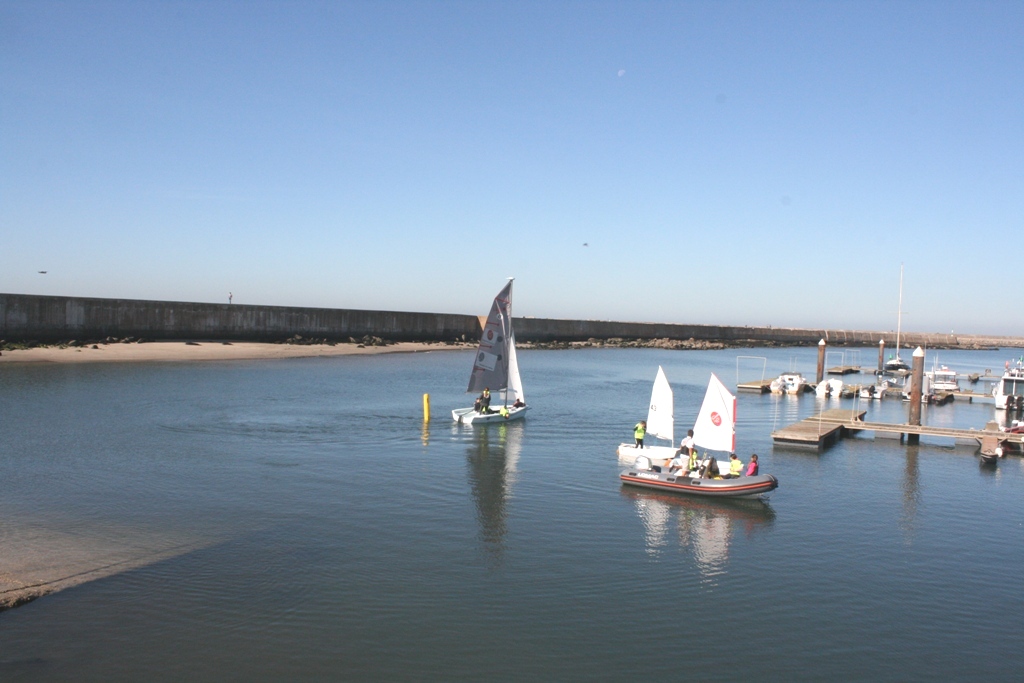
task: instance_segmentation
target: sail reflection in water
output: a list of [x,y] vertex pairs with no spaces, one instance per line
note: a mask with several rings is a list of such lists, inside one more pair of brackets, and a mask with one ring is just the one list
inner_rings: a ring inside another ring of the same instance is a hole
[[691,551],[703,579],[710,579],[727,572],[729,546],[736,533],[741,532],[748,536],[771,528],[776,513],[764,500],[712,500],[679,496],[623,487],[621,494],[632,500],[644,527],[647,552],[651,555],[660,555],[666,545],[671,523],[675,519],[680,547]]
[[524,423],[518,422],[488,424],[474,428],[472,445],[467,449],[467,466],[469,483],[477,509],[477,516],[481,527],[480,536],[487,551],[497,560],[501,560],[504,547],[508,507],[516,477],[516,469],[521,450]]

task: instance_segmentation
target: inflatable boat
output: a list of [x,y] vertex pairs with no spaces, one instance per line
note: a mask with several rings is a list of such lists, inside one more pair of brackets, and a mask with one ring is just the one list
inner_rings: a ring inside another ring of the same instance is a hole
[[700,476],[698,472],[679,471],[671,472],[664,468],[652,465],[649,458],[641,456],[636,459],[634,466],[621,472],[620,479],[625,484],[664,491],[711,497],[756,497],[778,488],[778,480],[772,475],[740,476],[736,478],[709,478]]

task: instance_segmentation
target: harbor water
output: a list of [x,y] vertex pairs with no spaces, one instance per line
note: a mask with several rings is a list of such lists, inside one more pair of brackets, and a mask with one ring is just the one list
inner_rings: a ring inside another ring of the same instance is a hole
[[[472,403],[464,392],[473,354],[462,351],[258,362],[8,366],[0,371],[0,554],[58,534],[70,544],[121,543],[158,558],[0,613],[1,681],[480,681],[737,681],[1016,681],[1024,670],[1024,597],[1019,572],[1024,563],[1024,460],[1016,454],[982,467],[975,447],[924,437],[916,447],[862,433],[823,452],[775,447],[770,432],[827,406],[869,410],[866,420],[905,422],[906,402],[738,394],[737,452],[745,462],[753,452],[781,484],[765,501],[710,501],[621,486],[615,450],[646,412],[657,367],[662,365],[674,390],[677,440],[695,418],[712,371],[729,386],[794,369],[813,379],[817,348],[700,351],[640,349],[522,350],[518,358],[530,411],[525,421],[471,428],[451,423],[449,410]],[[989,402],[924,407],[925,424],[980,429],[996,412]],[[1010,351],[939,351],[940,361],[963,373],[1000,372]],[[874,367],[878,352],[868,349],[843,361]],[[431,393],[433,421],[422,421],[422,394]],[[872,382],[870,372],[843,380]]]

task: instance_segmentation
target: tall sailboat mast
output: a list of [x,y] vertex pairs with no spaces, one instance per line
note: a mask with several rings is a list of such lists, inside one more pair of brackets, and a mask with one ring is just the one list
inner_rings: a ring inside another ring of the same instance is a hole
[[901,328],[902,304],[902,296],[903,280],[904,264],[901,263],[899,294],[898,315],[898,319],[896,343],[896,349],[895,358],[899,361],[900,338]]

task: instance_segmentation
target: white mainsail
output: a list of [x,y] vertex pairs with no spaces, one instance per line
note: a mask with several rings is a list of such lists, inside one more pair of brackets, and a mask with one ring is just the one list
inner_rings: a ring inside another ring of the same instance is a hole
[[513,404],[516,400],[520,400],[525,404],[525,399],[518,367],[514,333],[511,327],[511,318],[509,318],[508,370],[508,376],[507,397]]
[[735,429],[736,397],[731,394],[720,380],[712,373],[704,400],[693,428],[695,446],[715,451],[735,452]]
[[647,418],[647,432],[656,437],[674,443],[674,404],[673,393],[662,367],[660,366],[653,386],[650,406]]

